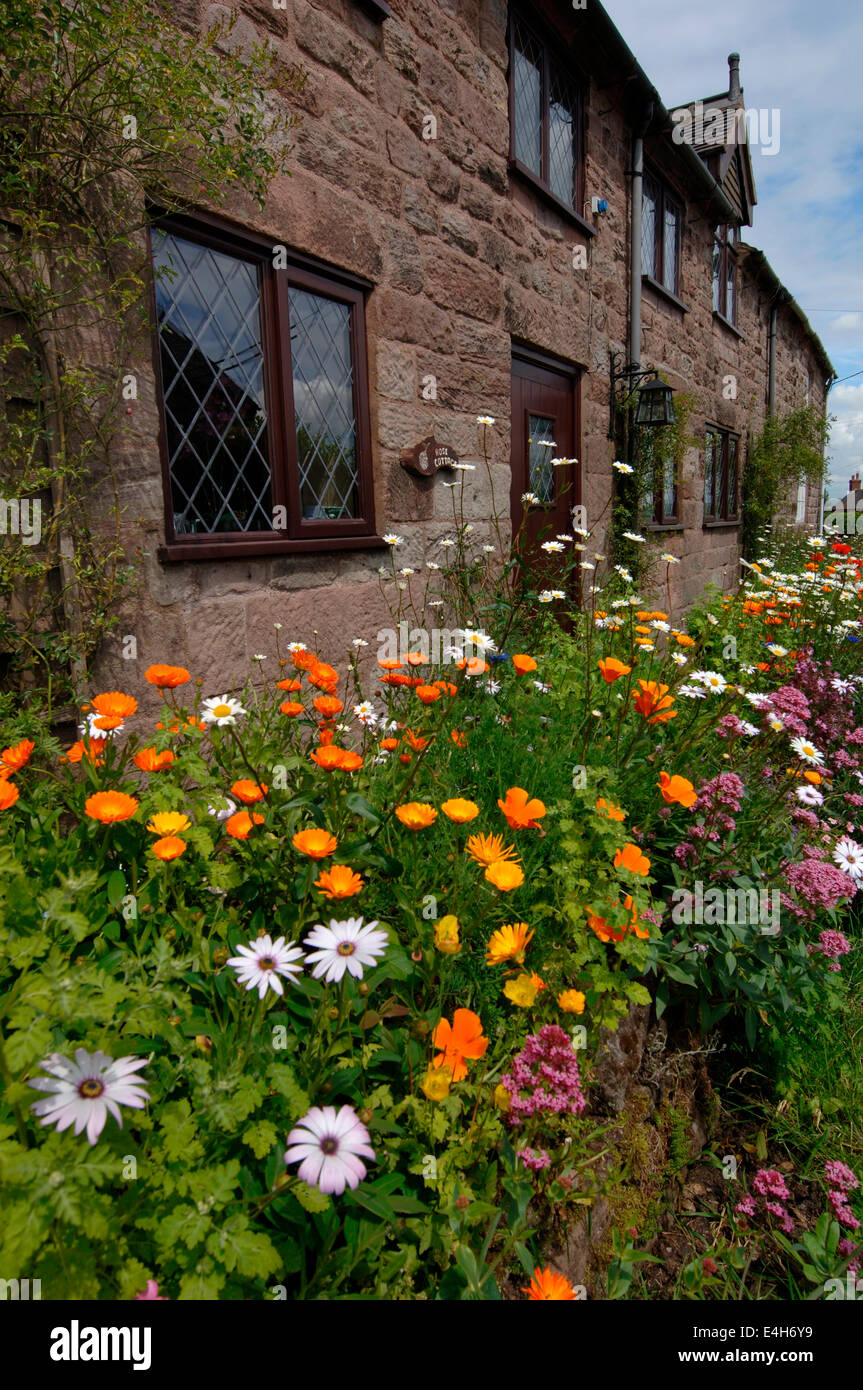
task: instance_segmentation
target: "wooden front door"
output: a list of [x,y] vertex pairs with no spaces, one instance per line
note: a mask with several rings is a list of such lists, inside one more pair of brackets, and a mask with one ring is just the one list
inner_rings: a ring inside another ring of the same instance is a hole
[[[555,365],[552,360],[526,350],[513,353],[511,401],[511,512],[513,536],[519,534],[525,559],[547,573],[549,587],[560,586],[552,582],[560,573],[562,556],[548,556],[540,549],[543,541],[554,540],[557,534],[572,534],[572,509],[581,503],[579,451],[578,369]],[[539,503],[526,503],[521,500],[526,493],[533,493]],[[552,460],[560,457],[571,461],[554,467]],[[572,559],[568,546],[565,559]]]

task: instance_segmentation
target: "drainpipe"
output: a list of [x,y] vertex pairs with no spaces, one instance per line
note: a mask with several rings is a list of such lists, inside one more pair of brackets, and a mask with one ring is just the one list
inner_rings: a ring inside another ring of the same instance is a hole
[[633,149],[631,204],[630,321],[629,364],[635,369],[641,369],[641,296],[642,292],[641,255],[642,229],[643,157],[643,137],[653,117],[654,105],[651,101],[645,109],[644,117],[640,126],[636,128]]
[[775,359],[776,333],[779,291],[772,299],[770,310],[768,340],[768,385],[767,412],[768,416],[772,416],[774,412],[775,394]]

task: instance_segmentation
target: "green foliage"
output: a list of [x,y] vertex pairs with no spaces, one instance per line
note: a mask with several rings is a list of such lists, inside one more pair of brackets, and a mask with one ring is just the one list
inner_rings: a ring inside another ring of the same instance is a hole
[[829,420],[811,404],[782,415],[769,416],[760,432],[750,441],[743,476],[743,552],[750,560],[758,554],[758,537],[770,523],[784,500],[787,507],[801,482],[820,490],[824,473],[824,451],[829,430]]

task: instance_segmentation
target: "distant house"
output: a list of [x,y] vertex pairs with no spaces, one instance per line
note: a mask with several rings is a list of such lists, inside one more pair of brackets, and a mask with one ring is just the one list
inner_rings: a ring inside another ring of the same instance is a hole
[[[737,54],[729,59],[729,90],[700,103],[723,113],[721,139],[698,127],[696,102],[670,113],[598,0],[579,10],[563,0],[508,6],[499,0],[286,1],[284,9],[243,1],[237,41],[266,35],[309,73],[290,177],[275,181],[263,213],[197,214],[153,225],[153,260],[177,271],[154,285],[154,360],[146,365],[119,483],[126,541],[144,551],[142,584],[120,625],[150,660],[183,661],[213,690],[234,684],[239,658],[270,650],[273,624],[340,657],[353,637],[375,635],[385,616],[377,568],[390,558],[382,534],[399,533],[399,564],[422,573],[453,527],[451,480],[461,481],[464,512],[480,545],[491,537],[491,498],[484,468],[426,477],[404,465],[429,437],[464,464],[482,464],[479,416],[495,417],[487,435],[496,494],[514,528],[524,520],[524,493],[537,495],[529,524],[567,533],[577,504],[601,546],[614,486],[614,443],[609,439],[610,365],[650,368],[698,402],[689,423],[698,440],[678,471],[669,461],[652,493],[650,526],[681,562],[673,572],[673,601],[689,605],[709,580],[728,586],[739,573],[741,484],[748,444],[770,408],[781,413],[808,400],[823,411],[833,367],[800,309],[747,238],[756,200]],[[177,23],[195,30],[222,7],[184,0],[175,7]],[[817,525],[819,497],[796,491],[787,508],[799,525]]]

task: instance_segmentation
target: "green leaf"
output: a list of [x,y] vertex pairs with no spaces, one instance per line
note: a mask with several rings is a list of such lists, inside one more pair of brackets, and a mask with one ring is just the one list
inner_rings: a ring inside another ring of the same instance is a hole
[[263,1159],[270,1151],[278,1138],[278,1132],[273,1124],[268,1121],[261,1120],[254,1123],[245,1130],[242,1136],[242,1141],[250,1147],[258,1159]]
[[121,902],[126,893],[126,881],[124,873],[120,870],[114,870],[108,876],[106,889],[108,902],[112,908],[116,908]]
[[301,1181],[296,1186],[291,1188],[291,1193],[305,1210],[311,1213],[321,1213],[329,1209],[331,1205],[331,1200],[329,1196]]

